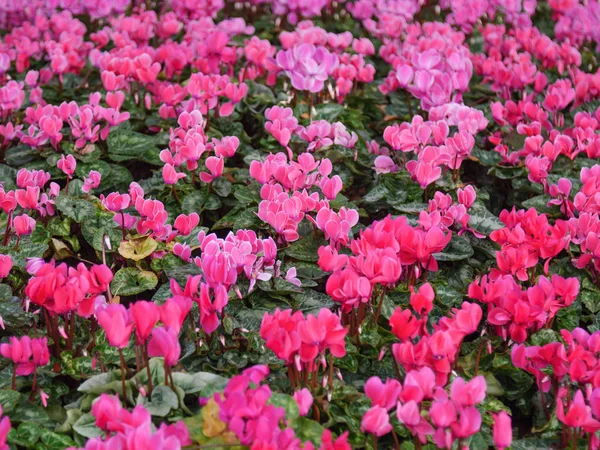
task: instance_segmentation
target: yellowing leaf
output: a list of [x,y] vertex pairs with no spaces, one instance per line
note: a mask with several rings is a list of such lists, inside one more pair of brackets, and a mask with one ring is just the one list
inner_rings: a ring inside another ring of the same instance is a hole
[[204,420],[203,422],[202,429],[204,436],[210,438],[218,436],[223,434],[227,429],[227,425],[219,419],[219,408],[218,404],[213,400],[215,399],[210,399],[202,410],[201,414]]
[[150,237],[143,237],[121,242],[118,251],[124,258],[139,261],[151,255],[156,250],[158,243]]

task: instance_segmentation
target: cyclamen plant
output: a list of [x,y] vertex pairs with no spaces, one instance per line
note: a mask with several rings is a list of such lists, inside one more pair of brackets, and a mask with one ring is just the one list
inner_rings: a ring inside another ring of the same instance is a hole
[[126,449],[241,448],[253,450],[447,449],[600,448],[600,239],[600,69],[594,50],[600,44],[598,3],[583,1],[414,0],[382,1],[215,0],[22,2],[9,0],[0,5],[0,323],[0,449]]

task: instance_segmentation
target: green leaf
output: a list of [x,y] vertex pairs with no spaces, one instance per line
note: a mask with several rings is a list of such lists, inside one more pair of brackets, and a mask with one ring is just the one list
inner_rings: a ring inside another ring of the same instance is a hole
[[0,301],[0,315],[4,322],[5,327],[9,329],[13,329],[22,327],[29,323],[31,319],[31,314],[24,311],[21,300],[17,297],[13,297],[7,300]]
[[108,384],[115,380],[119,379],[120,376],[117,370],[111,372],[107,372],[96,375],[88,379],[79,386],[77,390],[80,392],[98,394],[104,393],[104,387]]
[[545,213],[551,212],[552,208],[548,206],[548,202],[552,199],[550,195],[546,194],[535,196],[529,199],[522,202],[523,207],[527,209],[534,208],[540,213],[544,212]]
[[191,374],[180,372],[174,372],[173,377],[174,385],[182,389],[185,394],[194,394],[199,392],[211,385],[217,390],[224,388],[227,383],[228,379],[219,375],[206,372],[200,372]]
[[95,426],[95,417],[89,413],[84,413],[73,425],[73,430],[83,436],[87,438],[93,438],[101,436],[103,434],[102,430]]
[[26,164],[34,160],[39,158],[40,154],[39,150],[30,147],[26,145],[17,145],[19,146],[12,147],[6,151],[5,158],[6,163],[10,166],[17,167],[22,167]]
[[78,223],[80,223],[90,216],[94,215],[95,209],[92,203],[86,200],[76,198],[62,194],[60,194],[56,200],[55,205],[58,210],[66,216],[74,220]]
[[513,450],[533,450],[546,449],[557,448],[556,445],[558,445],[558,441],[556,440],[546,438],[542,439],[538,438],[524,438],[526,439],[513,440],[510,448]]
[[182,211],[187,214],[194,212],[199,212],[203,210],[208,197],[208,190],[203,189],[194,191],[186,196],[185,197],[182,202]]
[[179,401],[177,395],[169,386],[159,385],[154,388],[151,395],[151,401],[148,401],[145,397],[141,397],[141,401],[137,404],[142,404],[152,416],[165,417],[169,414],[172,409],[176,409],[179,405]]
[[323,435],[324,428],[322,425],[315,421],[309,419],[301,416],[289,421],[289,425],[294,429],[297,438],[304,442],[307,441],[311,441],[316,447],[320,446],[322,433]]
[[16,408],[19,403],[22,399],[22,395],[18,392],[11,389],[0,389],[0,405],[2,405],[3,413],[6,414],[11,414]]
[[299,411],[298,404],[292,396],[286,394],[278,393],[273,393],[269,401],[272,405],[283,408],[286,414],[285,416],[287,420],[295,419],[299,417]]
[[299,309],[305,313],[316,314],[323,308],[331,309],[335,304],[331,298],[331,297],[323,293],[310,289],[306,289],[303,293],[295,294],[294,297]]
[[19,248],[15,250],[13,241],[8,247],[0,247],[0,254],[7,254],[11,256],[13,261],[13,266],[25,269],[27,262],[27,258],[31,258],[35,257],[42,258],[48,248],[48,244],[40,244],[32,242],[27,236],[19,243]]
[[232,185],[230,181],[223,177],[219,177],[212,182],[212,186],[217,195],[221,197],[228,197],[232,190]]
[[130,296],[139,294],[146,291],[154,289],[158,283],[157,277],[153,272],[145,271],[135,268],[123,268],[116,272],[111,283],[111,288],[113,295]]
[[466,239],[462,237],[457,235],[453,235],[450,241],[443,251],[434,255],[435,259],[439,261],[457,261],[465,259],[471,257],[474,253],[473,249],[469,243]]
[[150,136],[128,130],[124,127],[119,127],[111,131],[107,139],[108,153],[108,157],[112,160],[116,162],[135,160],[143,160],[153,163],[157,163],[154,153],[158,154],[159,150],[155,145],[155,140]]
[[482,202],[476,201],[469,210],[469,226],[479,232],[488,236],[493,231],[503,228],[504,224],[484,206]]
[[46,449],[51,450],[63,450],[69,447],[77,447],[76,443],[69,437],[65,435],[60,434],[51,432],[48,430],[44,430],[41,436],[41,439]]
[[313,120],[320,120],[322,119],[331,122],[335,121],[340,115],[344,111],[344,107],[337,103],[329,103],[325,104],[319,104],[315,106],[316,113],[313,118]]
[[292,258],[303,261],[314,262],[319,260],[318,251],[319,247],[323,245],[327,245],[327,241],[322,238],[315,237],[313,233],[296,241],[282,251],[283,253]]
[[12,441],[10,438],[9,441],[25,447],[33,447],[39,439],[42,433],[40,426],[35,423],[25,422],[20,424],[16,430],[16,436],[18,440],[17,442]]
[[2,184],[5,191],[12,190],[16,188],[15,180],[16,178],[17,170],[4,164],[0,164],[0,180],[2,180]]

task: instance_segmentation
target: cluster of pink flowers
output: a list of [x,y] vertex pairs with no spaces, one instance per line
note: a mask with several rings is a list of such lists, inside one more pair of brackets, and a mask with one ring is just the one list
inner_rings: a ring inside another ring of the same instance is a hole
[[[20,216],[15,216],[16,207],[21,207],[23,212],[27,211],[31,214],[39,213],[40,216],[54,215],[55,211],[54,206],[54,201],[59,194],[60,188],[57,183],[51,182],[47,191],[44,190],[50,179],[50,174],[42,170],[29,170],[24,168],[17,171],[16,183],[17,189],[13,191],[5,191],[0,185],[0,207],[9,217],[9,221],[13,217],[13,227],[9,226],[5,234],[5,239],[9,239],[8,234],[12,228],[20,236],[30,234],[35,226],[35,222],[25,213]],[[59,160],[59,169],[63,164]],[[71,155],[69,161],[74,161]],[[16,220],[19,217],[22,219]]]
[[577,45],[581,45],[588,42],[600,43],[600,35],[597,28],[594,25],[600,16],[600,8],[598,4],[594,2],[584,2],[565,0],[550,0],[548,3],[558,19],[555,24],[554,29],[557,39],[563,40],[567,40]]
[[575,300],[579,292],[579,280],[575,278],[564,278],[558,275],[554,275],[549,279],[541,275],[536,281],[536,284],[524,290],[511,275],[493,275],[489,277],[484,275],[480,280],[474,281],[469,287],[469,293],[470,297],[488,305],[488,323],[494,326],[496,333],[505,339],[509,337],[513,342],[522,343],[527,339],[528,335],[548,325],[553,319],[560,309],[570,306]]
[[[600,442],[596,433],[600,428],[600,364],[597,356],[600,340],[600,332],[591,334],[580,328],[575,328],[572,332],[562,329],[561,334],[564,342],[552,342],[542,346],[527,346],[523,344],[513,346],[511,356],[514,365],[530,373],[535,377],[538,388],[541,392],[542,404],[545,413],[549,413],[544,393],[552,391],[556,404],[556,413],[558,420],[571,429],[564,430],[570,435],[569,440],[578,438],[587,432],[590,448],[596,449],[600,447]],[[572,384],[576,384],[575,393],[571,398]]]
[[382,220],[373,222],[368,228],[360,231],[360,236],[349,243],[352,256],[339,253],[334,246],[320,247],[319,252],[319,265],[323,271],[333,272],[328,279],[326,286],[327,293],[336,301],[342,304],[342,308],[346,313],[371,301],[373,287],[378,284],[385,287],[395,285],[403,274],[405,279],[412,285],[425,271],[437,271],[438,266],[433,254],[441,252],[449,242],[452,234],[444,232],[440,225],[433,225],[425,229],[421,227],[412,227],[404,216],[393,219],[389,216]]
[[460,28],[471,33],[475,25],[484,17],[493,20],[497,13],[502,13],[506,22],[516,27],[531,27],[531,17],[535,11],[537,0],[528,0],[513,2],[504,2],[497,0],[486,0],[482,1],[470,0],[465,1],[453,0],[444,0],[439,4],[442,8],[450,10],[450,14],[445,18],[447,23],[460,26]]
[[[391,331],[402,341],[392,345],[392,352],[395,359],[406,371],[417,370],[425,367],[431,369],[435,375],[436,382],[440,385],[445,385],[452,370],[452,365],[458,357],[464,338],[477,330],[482,317],[482,311],[480,306],[474,303],[463,302],[460,308],[452,308],[449,317],[443,317],[433,328],[431,335],[426,326],[428,314],[431,310],[433,298],[431,288],[425,285],[417,292],[411,292],[411,306],[413,310],[397,308],[390,319]],[[418,337],[418,342],[414,342]],[[419,315],[418,319],[415,313]]]
[[288,50],[280,50],[277,54],[275,60],[277,65],[289,78],[294,88],[301,91],[307,91],[314,93],[322,91],[327,80],[339,64],[339,56],[329,52],[325,47],[302,43]]
[[[263,382],[269,374],[269,368],[265,366],[254,366],[244,370],[240,375],[232,377],[222,394],[216,393],[213,398],[219,406],[219,417],[238,438],[241,444],[249,446],[253,450],[267,450],[283,448],[294,450],[317,450],[311,442],[302,442],[295,434],[294,430],[287,425],[284,409],[269,403],[272,393],[271,389]],[[331,431],[325,429],[322,434],[320,450],[350,450],[352,446],[347,442],[348,431],[334,440]]]
[[178,118],[179,127],[171,130],[169,148],[162,151],[159,158],[165,163],[162,174],[166,185],[174,185],[182,178],[186,178],[186,174],[182,172],[177,172],[175,168],[183,168],[192,172],[192,183],[202,157],[214,151],[214,155],[206,156],[204,164],[208,172],[200,172],[200,177],[203,182],[209,183],[223,174],[225,158],[229,158],[234,155],[239,145],[239,139],[235,137],[224,137],[219,140],[213,138],[210,143],[204,132],[205,121],[199,111],[195,110],[190,113],[184,111]]
[[540,32],[534,27],[520,28],[507,30],[505,25],[488,24],[480,29],[485,42],[484,52],[473,56],[473,61],[476,73],[489,83],[491,88],[496,91],[504,98],[508,100],[513,92],[520,92],[530,85],[537,93],[541,92],[546,88],[548,80],[544,72],[540,71],[535,63],[534,57],[541,62],[541,66],[546,69],[555,68],[562,74],[567,69],[572,70],[581,65],[581,56],[578,50],[567,41],[559,44]]
[[401,43],[397,40],[391,41],[380,48],[380,56],[392,65],[393,70],[389,74],[379,89],[386,95],[400,88],[408,90],[414,97],[420,99],[421,107],[425,110],[451,102],[460,102],[462,98],[462,93],[467,90],[473,73],[473,66],[469,49],[463,44],[465,37],[463,33],[453,31],[449,25],[436,22],[422,24],[412,24],[407,27],[405,40]]
[[[269,154],[264,162],[252,161],[250,168],[250,175],[263,185],[260,192],[262,200],[258,209],[258,217],[273,227],[281,239],[291,243],[299,238],[298,227],[301,221],[306,217],[325,233],[327,239],[334,243],[347,243],[351,229],[358,221],[358,213],[354,210],[343,207],[337,212],[332,210],[327,200],[322,200],[317,192],[309,194],[308,190],[317,185],[327,199],[333,200],[343,187],[342,179],[337,175],[329,177],[332,171],[332,162],[326,158],[316,162],[311,153],[304,153],[298,156],[298,162],[287,160],[285,153]],[[316,217],[307,214],[316,211]]]
[[27,376],[33,374],[38,367],[46,366],[49,362],[50,357],[46,337],[40,338],[29,338],[28,336],[16,337],[14,336],[10,338],[9,343],[0,344],[0,353],[3,357],[11,360],[15,366],[15,374],[21,376]]
[[[233,289],[241,299],[242,293],[237,285],[238,275],[243,274],[249,281],[248,293],[253,290],[257,281],[267,281],[274,277],[283,277],[280,268],[281,262],[276,260],[277,252],[275,241],[271,238],[259,239],[253,230],[238,230],[235,234],[231,231],[225,239],[218,238],[214,233],[206,235],[201,231],[197,237],[200,243],[201,255],[193,259],[195,263],[202,271],[202,278],[204,282],[200,284],[200,292],[199,303],[201,315],[201,323],[206,333],[211,333],[217,328],[219,323],[217,314],[220,314],[228,302],[229,291]],[[295,278],[296,271],[291,267],[284,276],[291,283],[299,285],[300,281]],[[187,281],[195,283],[195,287],[192,291],[196,297],[199,277],[195,277]]]
[[[590,333],[581,328],[575,328],[572,332],[565,330],[560,330],[564,342],[552,342],[541,346],[520,344],[512,346],[511,358],[515,366],[532,374],[535,378],[539,389],[543,392],[548,392],[552,389],[556,390],[560,384],[566,382],[566,376],[572,382],[581,385],[579,387],[600,388],[600,360],[598,360],[598,347],[600,343],[600,332]],[[552,373],[550,377],[546,372],[548,367],[552,367]]]
[[[430,435],[437,448],[452,449],[455,442],[460,442],[478,432],[482,422],[481,414],[476,406],[482,403],[486,395],[486,382],[483,376],[478,376],[467,382],[461,378],[456,378],[450,387],[450,396],[443,387],[445,385],[437,383],[433,371],[426,367],[408,372],[402,384],[394,379],[387,379],[384,384],[379,377],[371,377],[365,384],[365,393],[372,402],[372,406],[364,415],[362,421],[362,429],[379,437],[389,433],[395,433],[390,421],[389,412],[394,409],[398,419],[423,444],[427,443],[427,439]],[[512,439],[511,419],[503,412],[494,418],[494,440],[496,448],[503,449],[510,446]]]
[[33,266],[30,270],[33,276],[29,281],[25,289],[25,294],[35,304],[43,307],[48,311],[54,314],[64,314],[76,312],[83,317],[87,317],[94,313],[97,303],[104,301],[104,294],[113,278],[113,272],[105,265],[94,265],[88,269],[83,263],[79,263],[77,267],[68,267],[66,263],[57,265],[53,262]]
[[301,311],[283,310],[276,309],[273,314],[266,313],[263,318],[260,330],[261,337],[265,340],[266,346],[274,352],[276,356],[286,362],[288,366],[294,365],[299,372],[305,369],[311,373],[320,363],[325,370],[326,353],[328,349],[333,356],[340,358],[346,355],[344,338],[349,331],[341,325],[340,317],[324,307],[317,316],[313,315],[304,316]]
[[[92,405],[91,413],[94,417],[96,426],[106,433],[106,437],[99,437],[88,440],[85,446],[79,450],[91,450],[120,448],[130,450],[146,448],[160,448],[178,450],[192,444],[187,427],[182,421],[168,425],[164,423],[157,429],[153,426],[151,414],[141,405],[136,406],[132,411],[122,407],[121,403],[116,396],[102,394]],[[68,450],[77,450],[73,447]]]
[[[485,127],[486,123],[479,112],[466,112],[472,116],[472,125],[459,126],[459,131],[450,136],[450,124],[460,125],[457,120],[451,120],[454,115],[445,109],[439,110],[433,115],[441,120],[424,121],[419,115],[414,116],[411,123],[396,124],[385,129],[384,138],[392,149],[403,154],[403,160],[396,163],[391,156],[383,155],[378,156],[375,161],[375,170],[379,173],[397,172],[399,165],[406,167],[412,178],[424,188],[441,178],[444,165],[456,174],[464,160],[468,158],[475,144],[474,135],[481,126]],[[413,151],[417,158],[413,160],[406,161],[406,154]],[[445,120],[447,114],[450,120]]]

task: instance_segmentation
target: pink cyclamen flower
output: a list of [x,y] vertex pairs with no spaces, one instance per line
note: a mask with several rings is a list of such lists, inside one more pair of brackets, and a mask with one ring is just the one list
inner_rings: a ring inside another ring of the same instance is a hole
[[142,344],[149,338],[152,331],[157,322],[159,321],[160,317],[158,306],[152,302],[140,300],[130,305],[129,309],[135,328],[135,332],[138,344]]
[[96,313],[98,323],[104,330],[110,345],[119,348],[125,348],[128,344],[129,340],[134,324],[130,314],[122,304],[111,304]]
[[93,170],[89,172],[88,176],[84,178],[84,182],[82,188],[82,192],[89,193],[91,189],[95,189],[99,187],[101,180],[101,174],[97,171]]
[[199,223],[199,215],[196,213],[192,213],[188,215],[181,214],[177,217],[174,223],[174,228],[178,231],[180,235],[184,236],[188,236],[192,231]]
[[[8,416],[4,416],[0,422],[0,450],[7,450],[10,448],[7,444],[7,438],[9,433],[11,429],[11,424],[10,420]],[[3,412],[0,405],[0,416]]]
[[303,389],[295,392],[293,396],[294,399],[298,405],[299,413],[302,417],[306,415],[310,409],[313,403],[313,398],[311,392],[307,388],[303,388]]
[[60,159],[57,163],[57,167],[64,173],[65,173],[70,180],[72,178],[75,171],[76,166],[76,162],[75,158],[71,155],[66,156],[62,155]]
[[206,160],[205,164],[210,173],[202,172],[200,173],[200,177],[203,182],[208,183],[212,182],[216,178],[222,176],[224,168],[224,157],[209,156]]
[[165,164],[162,171],[163,181],[168,185],[172,185],[176,184],[178,180],[186,177],[185,173],[178,173],[172,164]]
[[181,351],[180,345],[178,339],[177,333],[173,330],[162,327],[157,327],[152,332],[152,336],[148,345],[148,355],[154,357],[163,357],[166,365],[171,367],[175,365],[179,359]]
[[103,198],[101,197],[103,206],[109,210],[113,212],[118,212],[128,208],[130,206],[131,198],[128,194],[120,194],[117,192],[111,192],[107,197]]
[[16,375],[22,376],[26,376],[34,373],[37,367],[41,367],[47,365],[49,361],[49,354],[47,342],[47,338],[34,338],[32,339],[27,336],[17,337],[14,336],[10,338],[9,343],[4,343],[0,345],[0,353],[4,357],[11,360],[16,366]]
[[13,219],[13,224],[15,231],[18,236],[28,235],[32,233],[36,225],[36,221],[32,218],[26,214],[21,215],[17,216]]
[[410,303],[412,307],[415,311],[421,315],[427,315],[432,310],[433,306],[433,302],[435,297],[435,293],[430,283],[425,283],[415,292],[412,286],[410,288],[411,290]]
[[0,279],[5,278],[9,273],[12,268],[13,264],[13,263],[12,259],[10,255],[4,255],[0,254]]
[[503,450],[511,445],[512,441],[512,423],[511,418],[504,410],[499,413],[493,415],[494,424],[493,429],[493,438],[495,446],[499,450]]
[[384,435],[392,431],[392,427],[389,420],[390,420],[389,415],[386,409],[379,406],[373,406],[363,416],[361,423],[361,428],[362,430],[373,434],[379,437]]

